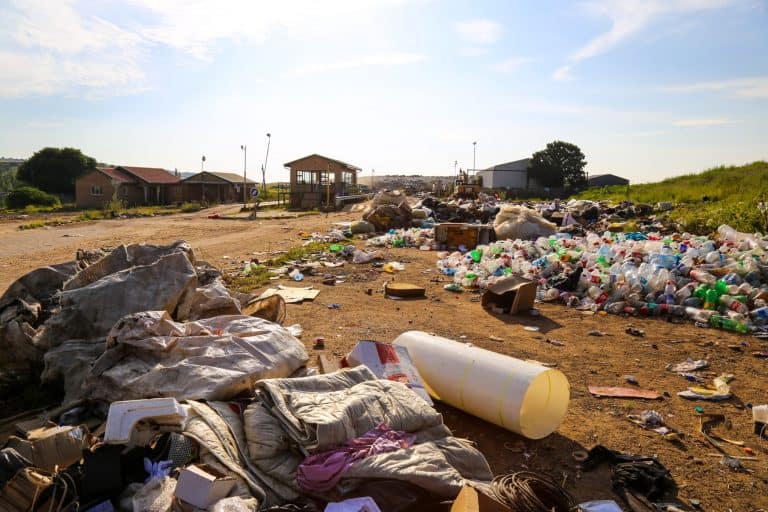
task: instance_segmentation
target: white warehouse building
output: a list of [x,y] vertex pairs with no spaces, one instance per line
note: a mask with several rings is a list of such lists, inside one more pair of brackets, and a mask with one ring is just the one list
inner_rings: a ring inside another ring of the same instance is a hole
[[528,190],[528,168],[531,158],[522,159],[497,165],[477,172],[476,174],[482,177],[482,184],[484,188],[495,189],[507,188],[509,189]]

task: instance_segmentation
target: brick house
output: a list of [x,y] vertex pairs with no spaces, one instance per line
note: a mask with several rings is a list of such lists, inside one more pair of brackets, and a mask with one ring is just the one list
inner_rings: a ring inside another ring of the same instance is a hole
[[[243,176],[235,173],[204,171],[185,178],[181,182],[183,200],[210,203],[234,203],[243,201]],[[255,181],[246,178],[246,194],[249,198],[251,189],[258,185]]]
[[303,209],[319,207],[326,203],[335,204],[336,196],[344,196],[357,193],[357,175],[361,169],[345,162],[315,154],[307,156],[284,164],[289,170],[290,176],[290,207]]
[[180,178],[169,171],[159,168],[119,166],[115,167],[99,167],[77,179],[75,184],[76,196],[76,203],[79,208],[102,208],[114,198],[128,206],[147,205],[157,205],[181,202],[182,198],[182,191]]

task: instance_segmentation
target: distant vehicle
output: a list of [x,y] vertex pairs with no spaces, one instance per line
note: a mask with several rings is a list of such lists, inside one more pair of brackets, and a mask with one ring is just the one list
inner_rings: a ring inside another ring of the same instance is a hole
[[459,199],[477,199],[482,185],[482,178],[478,176],[469,176],[467,171],[460,170],[459,174],[454,183],[453,197]]

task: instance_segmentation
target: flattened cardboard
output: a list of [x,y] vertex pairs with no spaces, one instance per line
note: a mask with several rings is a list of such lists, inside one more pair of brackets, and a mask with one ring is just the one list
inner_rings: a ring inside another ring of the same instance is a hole
[[180,500],[199,508],[206,509],[213,504],[227,496],[235,484],[234,478],[219,472],[209,466],[200,464],[188,466],[180,473],[176,487],[175,496]]
[[512,512],[512,509],[501,503],[479,492],[475,489],[466,485],[462,487],[449,512]]
[[369,340],[361,340],[343,361],[341,366],[357,366],[364,363],[378,378],[401,382],[406,385],[429,404],[434,405],[415,366],[406,347]]
[[510,276],[499,280],[484,293],[480,302],[484,308],[496,308],[500,309],[505,313],[514,314],[526,312],[532,309],[535,301],[537,288],[537,283],[531,280],[517,276]]

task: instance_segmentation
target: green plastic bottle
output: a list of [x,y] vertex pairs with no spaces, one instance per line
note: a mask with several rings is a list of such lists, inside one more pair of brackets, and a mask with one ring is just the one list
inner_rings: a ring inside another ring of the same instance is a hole
[[744,334],[749,332],[750,330],[746,325],[730,318],[726,316],[718,315],[712,315],[709,321],[712,326],[721,328],[727,330]]
[[715,291],[717,291],[717,294],[720,295],[726,294],[728,290],[728,285],[722,280],[717,280],[715,284]]
[[693,294],[696,297],[702,300],[702,301],[705,300],[708,289],[709,289],[707,285],[703,284],[700,284],[695,290]]
[[475,249],[469,252],[472,259],[476,262],[480,262],[482,258],[483,251],[480,249]]
[[718,294],[716,290],[710,289],[706,292],[704,304],[704,309],[714,310],[717,306],[719,299],[720,294]]

